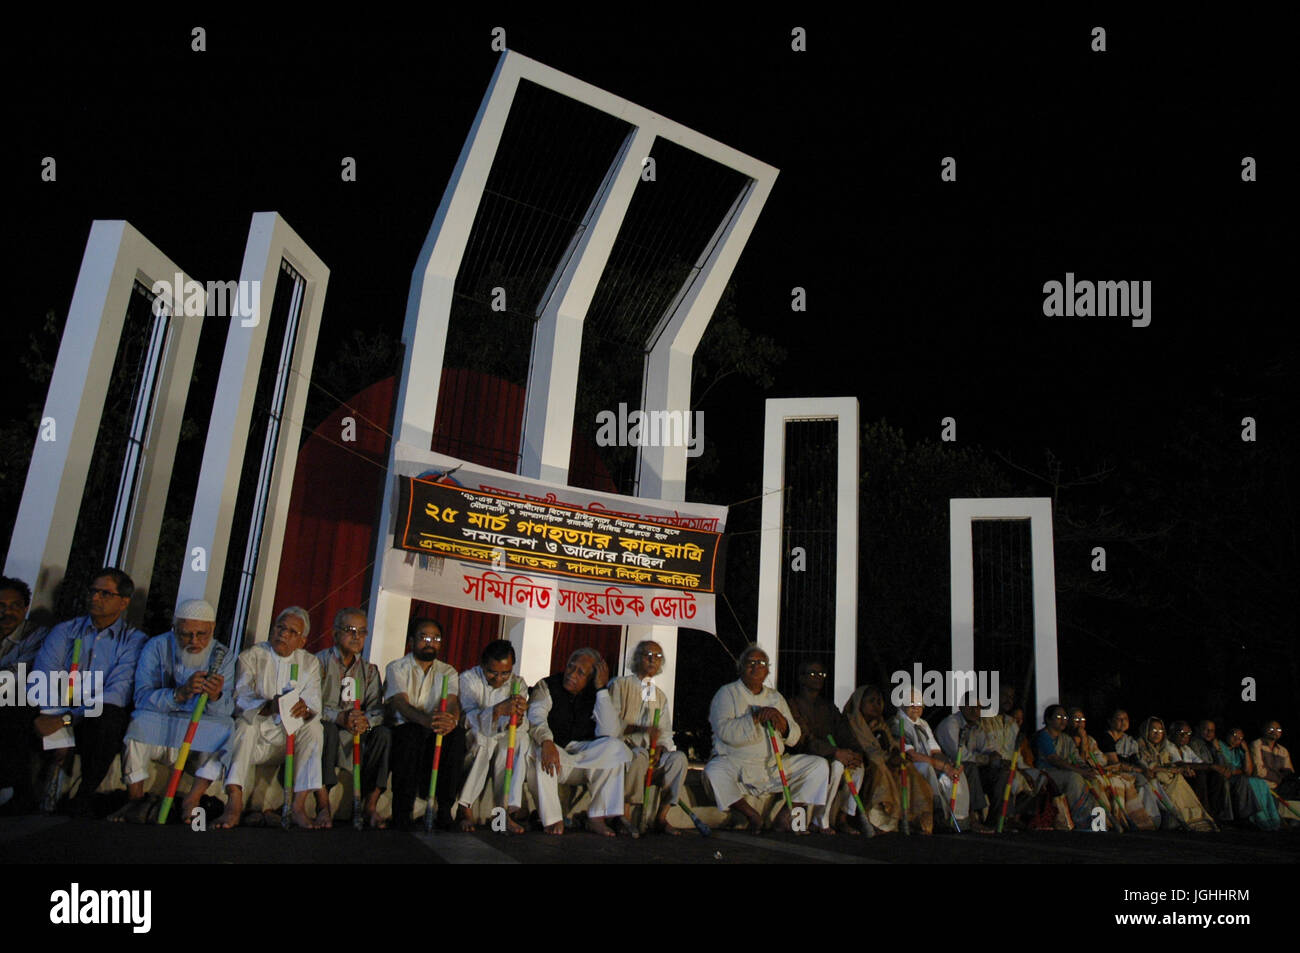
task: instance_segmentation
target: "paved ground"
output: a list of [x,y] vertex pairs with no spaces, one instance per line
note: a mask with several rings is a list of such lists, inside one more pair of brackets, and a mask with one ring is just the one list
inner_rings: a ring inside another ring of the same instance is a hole
[[536,863],[619,864],[977,864],[1002,863],[1139,864],[1294,864],[1300,861],[1300,833],[1225,832],[1220,834],[1037,832],[986,836],[970,834],[903,837],[898,835],[876,837],[763,835],[719,831],[706,840],[693,832],[677,838],[606,839],[575,831],[558,838],[535,833],[518,836],[480,832],[475,834],[443,833],[355,832],[350,828],[313,832],[260,829],[195,832],[180,825],[161,829],[55,817],[0,818],[0,862],[50,864],[345,864]]

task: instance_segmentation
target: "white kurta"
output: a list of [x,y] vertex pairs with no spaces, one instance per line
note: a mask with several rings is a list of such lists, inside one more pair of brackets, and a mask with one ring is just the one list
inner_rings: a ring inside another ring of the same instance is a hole
[[[503,800],[509,744],[509,716],[492,716],[494,706],[511,698],[511,682],[507,681],[501,686],[490,686],[480,665],[459,675],[459,699],[467,732],[467,751],[472,761],[458,800],[459,805],[471,806],[478,800],[490,773],[493,779],[493,803],[498,806]],[[526,758],[531,748],[526,716],[520,720],[516,730],[516,748],[508,804],[510,808],[520,807],[527,770]],[[527,687],[521,683],[521,692],[527,695]]]
[[[246,788],[254,766],[284,758],[287,738],[278,713],[267,716],[258,715],[260,706],[295,686],[301,690],[301,698],[317,716],[304,724],[295,735],[295,791],[307,791],[321,786],[321,751],[323,736],[319,715],[322,709],[320,665],[314,655],[300,648],[284,658],[277,655],[268,642],[261,642],[239,655],[235,692],[236,726],[230,752],[230,766],[226,779],[227,786],[236,785]],[[298,664],[298,678],[296,683],[291,680],[291,665]]]
[[[384,701],[388,701],[399,694],[405,694],[408,704],[430,714],[438,710],[443,690],[443,684],[446,679],[446,696],[459,696],[458,674],[452,666],[440,660],[435,660],[426,672],[412,653],[392,662],[386,668]],[[394,723],[400,726],[408,722],[399,712],[393,711]]]
[[[621,740],[630,750],[632,758],[625,771],[624,797],[633,803],[643,803],[645,792],[645,779],[649,761],[649,730],[654,725],[655,711],[659,711],[658,764],[652,776],[652,783],[661,786],[661,803],[676,803],[689,766],[686,756],[676,750],[673,737],[671,711],[666,694],[651,682],[649,686],[636,676],[630,675],[614,679],[598,694],[595,711],[598,735]],[[645,730],[628,732],[628,726],[640,726]]]
[[794,802],[820,806],[826,802],[828,784],[828,764],[826,759],[811,755],[786,755],[785,748],[799,741],[800,730],[782,695],[766,685],[756,695],[739,680],[719,689],[712,700],[709,717],[713,733],[713,755],[705,770],[718,806],[725,809],[748,795],[762,795],[782,791],[781,778],[765,726],[754,723],[753,714],[757,709],[771,707],[779,710],[787,722],[788,734],[775,734]]
[[528,718],[533,745],[528,761],[529,780],[535,787],[540,818],[545,827],[563,820],[557,785],[587,782],[591,790],[590,816],[599,818],[623,815],[623,773],[630,756],[627,746],[613,738],[599,738],[589,741],[571,741],[559,750],[560,768],[556,777],[541,769],[540,759],[544,741],[554,741],[547,721],[552,705],[550,691],[545,681],[540,681],[531,692]]

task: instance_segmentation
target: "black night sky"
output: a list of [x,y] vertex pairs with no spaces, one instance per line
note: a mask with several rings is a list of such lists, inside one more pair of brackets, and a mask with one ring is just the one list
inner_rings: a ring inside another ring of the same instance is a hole
[[[706,428],[728,480],[688,484],[688,498],[728,503],[754,495],[761,471],[763,398],[857,395],[864,424],[884,419],[911,444],[938,443],[943,417],[957,420],[957,444],[990,460],[1014,495],[1052,495],[1041,475],[1048,448],[1070,476],[1107,472],[1106,479],[1062,488],[1059,502],[1082,529],[1057,528],[1058,585],[1078,577],[1102,528],[1118,598],[1061,597],[1097,642],[1062,624],[1062,692],[1085,703],[1192,718],[1212,713],[1240,721],[1253,739],[1265,715],[1297,723],[1295,351],[1281,215],[1290,198],[1279,136],[1295,120],[1283,103],[1281,30],[1220,20],[1133,22],[1127,19],[852,19],[758,16],[756,23],[687,20],[641,8],[559,24],[504,14],[456,22],[363,22],[318,30],[202,18],[143,28],[48,21],[9,36],[6,172],[11,263],[3,523],[12,521],[42,400],[15,359],[48,311],[65,317],[92,220],[125,218],[196,277],[236,277],[252,212],[277,210],[332,268],[317,361],[327,362],[355,328],[399,336],[412,267],[495,63],[490,30],[504,26],[510,48],[676,120],[781,169],[776,185],[731,281],[739,322],[787,350],[770,389],[735,381],[705,404]],[[1150,280],[1152,322],[1043,316],[1043,284],[1070,272],[1085,280]],[[734,545],[727,575],[742,622],[718,636],[734,652],[753,629],[755,565]],[[864,560],[888,560],[899,538],[864,548]],[[732,530],[758,527],[753,505],[733,512]],[[1258,678],[1259,702],[1237,702],[1244,676]],[[201,352],[215,369],[222,338],[205,333]],[[340,157],[357,158],[357,182],[340,181]],[[192,26],[205,25],[207,52],[190,51]],[[1107,27],[1107,51],[1089,50],[1093,26]],[[957,158],[957,181],[940,181],[942,157]],[[1242,182],[1242,157],[1258,160],[1258,182]],[[41,182],[42,157],[57,158],[57,181]],[[790,311],[793,287],[807,289],[807,312]],[[807,28],[807,52],[791,51],[793,27]],[[1257,419],[1257,441],[1241,441],[1244,416]],[[863,528],[873,526],[872,499],[863,493]],[[946,553],[933,566],[946,592]],[[946,603],[920,613],[946,619]]]

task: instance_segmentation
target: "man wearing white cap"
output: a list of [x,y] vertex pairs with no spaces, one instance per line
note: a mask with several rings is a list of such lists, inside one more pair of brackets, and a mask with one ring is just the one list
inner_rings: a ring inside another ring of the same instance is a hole
[[[108,819],[118,821],[145,822],[158,799],[145,797],[145,785],[153,762],[174,766],[200,696],[208,696],[185,766],[196,779],[182,802],[179,819],[188,819],[211,783],[223,776],[222,753],[232,729],[233,692],[226,686],[234,677],[235,655],[213,640],[216,613],[210,603],[199,599],[182,602],[176,609],[172,630],[149,640],[142,650],[136,667],[134,697],[135,709],[126,737],[126,751],[123,774],[128,786],[129,802]],[[214,653],[220,661],[212,666]]]

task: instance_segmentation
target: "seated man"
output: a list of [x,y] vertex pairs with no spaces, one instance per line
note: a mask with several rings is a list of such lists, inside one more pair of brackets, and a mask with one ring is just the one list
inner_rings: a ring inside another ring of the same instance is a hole
[[585,781],[591,789],[591,806],[588,813],[588,829],[601,836],[614,836],[617,831],[630,833],[623,821],[623,770],[631,756],[625,744],[617,738],[597,738],[594,715],[597,692],[608,683],[608,668],[598,651],[585,647],[572,653],[563,672],[552,674],[533,687],[528,710],[529,728],[533,749],[528,768],[530,781],[535,787],[541,821],[547,834],[559,835],[565,832],[557,785]]
[[[278,763],[285,757],[288,737],[279,712],[279,699],[295,689],[301,692],[290,713],[304,722],[295,735],[295,761],[291,809],[293,822],[304,829],[330,827],[330,811],[318,811],[314,822],[304,813],[307,794],[321,788],[321,751],[323,734],[318,713],[322,710],[320,666],[314,655],[304,649],[311,621],[305,609],[295,606],[284,609],[277,617],[269,639],[246,650],[238,658],[234,701],[237,719],[229,754],[230,764],[226,779],[227,808],[214,827],[218,829],[234,828],[242,821],[245,788],[251,780],[254,766],[270,762]],[[297,665],[297,680],[293,680],[293,665]]]
[[[188,600],[177,607],[171,631],[150,639],[140,654],[135,677],[135,708],[127,734],[123,776],[128,785],[129,802],[108,818],[113,821],[145,822],[159,800],[145,798],[145,785],[153,761],[174,767],[200,697],[207,694],[207,700],[188,754],[185,768],[196,778],[175,816],[187,821],[211,783],[224,775],[222,755],[233,726],[233,691],[226,691],[226,683],[234,679],[236,657],[213,641],[215,610],[205,600]],[[212,658],[218,654],[223,656],[219,665],[210,672]]]
[[[649,748],[655,748],[655,760],[651,782],[661,789],[653,828],[669,835],[679,835],[680,831],[668,823],[668,811],[678,800],[688,767],[687,756],[675,749],[667,695],[652,681],[664,668],[664,651],[658,642],[642,641],[635,647],[632,659],[632,675],[611,680],[597,696],[596,715],[598,735],[622,740],[632,753],[632,759],[625,770],[624,799],[627,804],[626,816],[630,818],[633,805],[643,803],[647,770],[651,767]],[[660,712],[658,727],[654,727],[655,711]]]
[[[458,801],[460,805],[460,831],[471,832],[475,829],[471,815],[472,805],[479,799],[490,774],[492,779],[494,804],[507,808],[506,822],[511,833],[523,833],[524,829],[515,817],[522,806],[523,787],[527,772],[525,757],[529,751],[527,714],[528,706],[528,687],[514,675],[515,651],[509,640],[498,639],[489,643],[482,651],[479,665],[461,674],[459,682],[461,704],[467,731],[467,745],[472,761]],[[512,715],[516,721],[515,752],[509,793],[504,791],[509,747],[510,726]]]
[[[1010,764],[1004,764],[994,744],[984,733],[981,718],[981,707],[971,698],[965,698],[958,711],[950,714],[940,722],[935,732],[935,738],[946,757],[955,763],[960,753],[962,769],[960,784],[967,786],[969,814],[965,817],[957,817],[962,826],[979,833],[991,830],[976,814],[990,805],[989,793],[997,790],[999,799],[1009,776]],[[988,820],[994,821],[991,812]]]
[[[26,673],[49,629],[27,618],[31,597],[30,588],[22,580],[0,576],[0,671],[13,675],[15,689],[20,679],[25,680]],[[29,780],[17,781],[16,774],[27,774],[29,749],[31,740],[24,719],[15,719],[15,727],[7,734],[12,741],[5,743],[5,731],[0,731],[0,771],[0,808],[10,801],[14,794],[14,783],[20,783],[29,789]],[[19,665],[24,666],[20,674]]]
[[[322,777],[327,788],[337,783],[336,765],[340,764],[351,770],[355,735],[361,735],[361,786],[354,796],[364,798],[364,811],[370,827],[380,830],[388,825],[378,814],[377,803],[387,785],[391,736],[384,720],[383,686],[377,666],[361,658],[368,632],[366,616],[359,608],[343,608],[336,613],[333,629],[335,645],[316,654],[322,674]],[[318,809],[328,810],[328,796],[321,798],[318,793]]]
[[[58,739],[73,740],[81,761],[81,785],[69,808],[76,816],[91,812],[94,794],[115,758],[120,752],[128,723],[137,660],[147,636],[129,624],[125,615],[135,588],[130,577],[119,569],[105,568],[97,572],[88,589],[88,614],[56,625],[42,643],[29,673],[64,697],[46,699],[47,705],[38,716],[31,707],[10,709],[21,723],[16,728],[29,739],[42,741],[42,746],[58,743]],[[74,750],[63,745],[48,750],[47,771],[59,772]],[[30,801],[25,756],[19,765],[21,777],[15,778],[16,801]],[[48,773],[45,778],[46,810],[52,810],[58,774]]]
[[801,732],[797,752],[828,759],[828,793],[824,810],[812,823],[813,829],[830,835],[838,830],[857,835],[858,830],[847,823],[847,815],[857,816],[857,804],[850,798],[833,819],[830,814],[843,781],[845,767],[849,769],[856,789],[862,790],[864,775],[863,753],[853,748],[856,738],[841,714],[823,694],[828,674],[827,666],[820,662],[807,661],[799,669],[799,693],[790,703],[790,709]]
[[[748,832],[758,834],[762,818],[745,800],[745,796],[782,792],[782,782],[766,726],[771,724],[779,748],[799,743],[800,730],[782,694],[764,685],[769,669],[768,655],[758,645],[749,645],[738,660],[739,679],[719,689],[711,702],[709,718],[713,733],[713,756],[704,770],[719,807],[740,812],[749,822]],[[800,808],[825,804],[828,784],[828,765],[825,759],[809,755],[792,754],[782,759],[794,803]],[[783,805],[773,824],[774,829],[788,831],[793,827],[789,805]]]
[[1090,790],[1088,782],[1097,777],[1097,770],[1084,764],[1073,740],[1068,732],[1069,720],[1066,709],[1060,705],[1050,705],[1044,711],[1044,726],[1033,738],[1033,750],[1036,767],[1043,771],[1065,798],[1069,807],[1073,825],[1075,830],[1090,830],[1094,808],[1099,806]]
[[[443,630],[436,620],[418,617],[409,625],[406,656],[389,664],[386,671],[386,699],[394,722],[392,756],[393,823],[399,828],[413,827],[412,813],[417,795],[427,797],[438,736],[443,736],[436,796],[438,825],[445,830],[451,827],[452,807],[462,787],[465,733],[459,725],[459,682],[456,669],[439,658],[444,648]],[[446,695],[446,712],[440,712],[440,700]]]
[[1215,760],[1216,751],[1203,749],[1199,751],[1192,743],[1193,735],[1190,723],[1178,719],[1170,725],[1169,740],[1176,752],[1175,761],[1192,770],[1188,780],[1198,799],[1215,819],[1222,821],[1232,820],[1232,805],[1228,781],[1229,773],[1226,767]]
[[899,723],[908,759],[927,782],[931,789],[932,799],[939,803],[939,815],[964,829],[970,807],[970,787],[965,778],[965,768],[957,766],[955,756],[946,755],[936,739],[928,722],[922,716],[924,710],[923,695],[919,689],[913,688],[906,691],[903,704],[899,709]]
[[47,627],[27,618],[31,597],[30,588],[21,580],[0,576],[0,670],[15,672],[20,663],[30,667],[48,631]]

